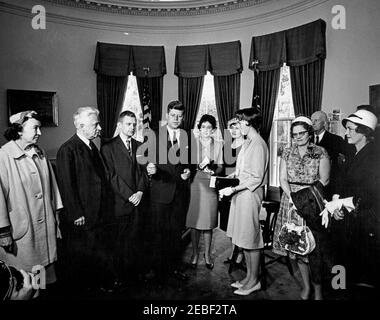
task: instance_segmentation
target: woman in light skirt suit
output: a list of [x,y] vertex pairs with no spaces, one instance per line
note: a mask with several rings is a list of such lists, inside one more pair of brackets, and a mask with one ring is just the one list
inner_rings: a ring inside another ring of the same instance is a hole
[[240,181],[239,185],[235,187],[228,187],[219,191],[220,197],[233,195],[230,210],[227,232],[227,236],[231,237],[233,244],[244,249],[245,256],[247,267],[247,272],[245,278],[239,281],[232,283],[231,286],[237,289],[233,292],[238,295],[248,295],[253,292],[261,289],[261,284],[258,277],[260,253],[260,249],[263,248],[263,240],[259,222],[259,214],[264,194],[264,187],[268,181],[268,168],[269,154],[267,146],[265,142],[258,133],[261,122],[261,117],[257,108],[245,108],[237,111],[236,116],[239,120],[240,127],[243,134],[247,138],[238,156],[235,175]]

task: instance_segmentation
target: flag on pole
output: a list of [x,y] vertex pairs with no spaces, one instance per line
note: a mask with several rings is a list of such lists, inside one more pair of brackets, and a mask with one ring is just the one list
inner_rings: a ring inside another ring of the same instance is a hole
[[142,99],[143,113],[143,127],[144,129],[148,129],[150,128],[150,124],[152,120],[151,113],[151,102],[150,95],[149,91],[148,78],[144,78],[143,83],[143,95]]
[[254,78],[254,85],[253,94],[252,107],[257,107],[258,109],[262,109],[261,108],[259,85],[259,71],[257,67],[258,62],[259,64],[258,60],[254,60],[252,64],[253,64]]

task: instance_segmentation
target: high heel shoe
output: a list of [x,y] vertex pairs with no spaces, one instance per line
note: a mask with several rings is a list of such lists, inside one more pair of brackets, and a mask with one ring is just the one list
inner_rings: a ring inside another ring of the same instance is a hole
[[214,263],[210,262],[212,263],[207,263],[206,258],[206,257],[204,254],[205,259],[205,263],[207,268],[211,270],[214,268]]
[[192,256],[191,261],[191,263],[190,264],[192,269],[196,269],[197,267],[198,258],[194,259]]

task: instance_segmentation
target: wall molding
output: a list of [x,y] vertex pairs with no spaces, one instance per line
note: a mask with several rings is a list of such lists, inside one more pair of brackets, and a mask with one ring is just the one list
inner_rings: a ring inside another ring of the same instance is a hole
[[214,14],[233,10],[246,8],[272,1],[273,0],[247,0],[213,1],[207,0],[183,2],[178,1],[161,3],[163,2],[125,1],[109,1],[87,0],[46,0],[44,1],[59,5],[91,10],[122,15],[147,16],[163,17],[188,16]]
[[[121,32],[148,33],[146,32],[157,34],[163,33],[168,34],[175,34],[187,32],[200,32],[225,30],[233,28],[242,28],[276,20],[293,15],[319,5],[330,0],[299,0],[299,1],[286,7],[258,14],[252,11],[252,15],[243,18],[237,14],[229,16],[223,15],[223,19],[217,22],[199,24],[199,21],[195,24],[184,25],[182,22],[185,17],[174,20],[174,26],[171,22],[167,25],[157,24],[157,20],[148,20],[149,24],[123,23],[117,23],[108,20],[110,16],[104,15],[100,15],[98,19],[94,18],[87,18],[74,16],[64,15],[51,12],[47,9],[47,22],[57,23],[62,24],[87,28]],[[20,6],[0,1],[0,12],[3,12],[29,18],[31,19],[32,15],[31,11],[31,7]],[[46,0],[49,2],[62,0]],[[221,17],[224,11],[220,11]],[[264,0],[268,2],[273,0]],[[143,19],[139,20],[144,23]]]

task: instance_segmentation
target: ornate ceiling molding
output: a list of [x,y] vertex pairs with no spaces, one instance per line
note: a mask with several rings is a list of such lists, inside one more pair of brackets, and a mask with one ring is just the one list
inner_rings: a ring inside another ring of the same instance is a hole
[[161,16],[165,17],[176,16],[190,16],[197,15],[214,14],[239,9],[243,9],[274,0],[239,0],[221,1],[214,0],[192,1],[181,1],[159,2],[118,0],[110,1],[88,0],[44,0],[54,4],[78,8],[94,10],[101,12],[106,12],[124,15],[151,16]]
[[[235,12],[238,14],[225,14],[222,19],[207,19],[207,16],[202,16],[206,19],[192,23],[191,15],[187,20],[185,16],[176,18],[173,15],[173,21],[164,18],[167,24],[158,23],[156,19],[149,19],[145,20],[136,16],[133,22],[129,19],[124,22],[123,19],[112,19],[112,13],[103,12],[100,16],[94,17],[90,15],[82,15],[77,13],[81,10],[71,10],[76,14],[60,13],[56,13],[52,10],[47,11],[47,21],[50,22],[93,29],[122,32],[130,32],[143,34],[148,32],[152,34],[171,34],[193,32],[198,32],[228,30],[232,28],[243,28],[266,22],[272,21],[296,14],[303,11],[319,5],[330,0],[294,0],[293,4],[275,9],[262,11],[258,13],[251,9],[249,11],[253,14],[240,15],[241,10]],[[14,4],[6,3],[0,0],[0,12],[11,14],[28,18],[32,17],[30,7],[20,6]],[[62,0],[45,0],[40,3],[46,2],[53,3],[58,6],[57,2]],[[263,0],[270,2],[275,0]],[[118,9],[115,13],[119,13]],[[247,10],[242,11],[247,13]],[[185,19],[188,22],[184,23]],[[90,10],[84,10],[90,12]]]

